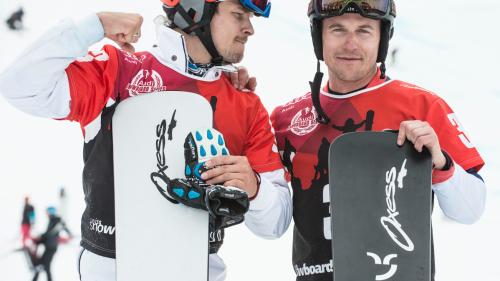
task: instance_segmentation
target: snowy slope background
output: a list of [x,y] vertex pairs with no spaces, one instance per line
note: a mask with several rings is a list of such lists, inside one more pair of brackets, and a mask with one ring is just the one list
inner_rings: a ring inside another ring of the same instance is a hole
[[[436,205],[433,221],[438,280],[464,281],[469,280],[500,281],[500,268],[498,264],[500,228],[500,174],[500,151],[498,147],[498,117],[496,111],[500,105],[500,87],[496,82],[500,60],[500,41],[497,28],[500,24],[500,2],[492,0],[477,2],[448,0],[435,1],[427,0],[399,0],[396,31],[390,46],[399,48],[398,60],[387,68],[389,76],[418,84],[443,96],[455,110],[470,137],[488,163],[481,172],[488,186],[487,208],[481,221],[471,226],[457,224],[445,218]],[[84,207],[81,183],[82,157],[82,138],[78,124],[31,117],[13,108],[0,98],[0,264],[1,280],[15,281],[29,280],[29,274],[20,254],[4,256],[5,252],[15,247],[18,239],[20,218],[23,196],[30,195],[37,209],[36,232],[42,232],[46,225],[45,206],[58,204],[57,196],[59,187],[65,186],[69,197],[69,225],[74,232],[79,233],[80,216]],[[314,76],[315,63],[306,14],[307,1],[274,0],[271,20],[255,18],[256,35],[248,42],[247,55],[243,63],[259,80],[258,92],[269,111],[293,97],[304,94],[308,89],[308,80]],[[93,12],[105,10],[137,12],[144,16],[143,36],[135,49],[140,50],[148,49],[155,41],[152,19],[162,11],[158,0],[143,1],[93,0],[84,1],[66,0],[24,1],[26,30],[19,33],[9,32],[3,22],[6,16],[18,4],[13,1],[0,0],[0,72],[20,55],[23,50],[49,28],[65,17],[81,18]],[[220,252],[228,266],[228,280],[294,280],[294,275],[291,264],[292,228],[280,240],[268,241],[255,237],[242,225],[228,231],[225,243]],[[61,247],[53,264],[55,280],[78,280],[76,265],[78,246],[76,241],[69,245]]]

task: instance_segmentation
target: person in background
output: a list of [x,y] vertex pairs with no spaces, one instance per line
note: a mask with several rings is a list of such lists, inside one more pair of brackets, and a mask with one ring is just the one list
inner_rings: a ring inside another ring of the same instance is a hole
[[63,186],[61,186],[59,190],[59,195],[58,210],[58,214],[61,218],[62,220],[67,222],[68,220],[68,216],[67,218],[68,212],[68,195],[65,187]]
[[28,246],[28,241],[31,240],[31,230],[33,225],[35,221],[35,211],[34,206],[30,203],[30,199],[27,195],[24,199],[24,205],[22,213],[21,230],[21,240],[23,248]]
[[50,281],[52,280],[51,269],[51,264],[60,242],[60,232],[63,231],[67,233],[69,237],[73,237],[70,231],[67,227],[65,223],[57,214],[55,207],[50,206],[46,210],[47,215],[49,220],[47,229],[40,237],[33,239],[37,245],[44,245],[44,251],[41,257],[34,259],[34,263],[35,271],[33,281],[38,280],[39,275],[41,271],[45,271],[47,276],[47,280]]
[[21,30],[23,27],[23,23],[24,11],[22,7],[21,7],[10,15],[6,21],[6,23],[9,29],[14,30]]

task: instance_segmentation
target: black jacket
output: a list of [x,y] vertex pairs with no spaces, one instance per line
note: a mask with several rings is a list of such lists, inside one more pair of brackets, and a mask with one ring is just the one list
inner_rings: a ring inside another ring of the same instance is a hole
[[22,224],[31,224],[31,219],[29,218],[33,217],[34,213],[34,208],[33,206],[29,204],[25,204],[24,206],[22,218]]
[[61,231],[64,231],[71,235],[71,233],[64,223],[61,218],[55,215],[50,215],[48,226],[46,232],[41,235],[38,241],[39,244],[43,244],[46,249],[57,249],[59,242],[59,235]]

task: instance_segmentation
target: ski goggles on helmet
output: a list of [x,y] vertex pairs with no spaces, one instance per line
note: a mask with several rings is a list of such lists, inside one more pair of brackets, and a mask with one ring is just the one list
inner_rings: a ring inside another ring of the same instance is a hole
[[[271,8],[271,0],[240,0],[241,5],[252,12],[256,15],[258,16],[269,17]],[[167,7],[171,7],[172,8],[179,4],[182,0],[161,0]],[[211,3],[218,2],[222,2],[225,0],[205,0],[205,2]]]
[[391,15],[396,17],[396,12],[394,2],[393,0],[312,0],[313,4],[310,8],[311,12],[315,12],[318,16],[325,17],[339,16],[348,12],[356,12],[361,14],[362,16],[377,19]]
[[269,0],[240,0],[240,3],[247,9],[251,11],[256,15],[258,16],[262,16],[268,18],[270,14],[271,6],[271,1]]

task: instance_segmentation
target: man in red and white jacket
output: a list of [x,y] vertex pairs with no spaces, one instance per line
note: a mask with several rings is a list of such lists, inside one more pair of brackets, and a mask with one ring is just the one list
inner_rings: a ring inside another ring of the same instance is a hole
[[[416,150],[421,152],[424,146],[431,152],[433,165],[432,188],[445,215],[461,223],[472,224],[480,218],[484,210],[486,194],[485,184],[478,173],[485,163],[459,123],[456,115],[443,99],[428,90],[402,81],[389,79],[385,74],[385,60],[396,14],[395,1],[375,1],[311,0],[309,10],[314,45],[317,58],[324,61],[328,69],[328,82],[321,88],[321,75],[317,74],[310,92],[276,108],[271,115],[272,122],[283,162],[288,172],[293,191],[294,227],[293,265],[299,281],[332,281],[335,268],[332,259],[330,217],[330,202],[325,193],[329,191],[328,148],[335,138],[345,133],[363,131],[399,130],[397,144],[402,145],[406,139],[413,143]],[[432,256],[432,278],[434,281],[434,256]]]
[[[232,155],[215,158],[207,162],[208,168],[215,167],[202,175],[208,183],[221,183],[237,187],[247,192],[252,201],[244,222],[253,233],[265,238],[277,238],[285,232],[291,220],[291,200],[266,110],[255,93],[241,93],[222,72],[236,69],[232,64],[242,60],[246,41],[254,32],[250,19],[253,14],[261,12],[245,5],[250,1],[229,0],[225,1],[182,1],[175,9],[165,0],[163,5],[169,19],[160,16],[155,20],[158,46],[147,52],[134,52],[131,44],[139,40],[142,17],[135,14],[113,13],[98,13],[78,22],[67,20],[45,34],[0,76],[0,92],[14,106],[32,115],[79,122],[84,136],[84,154],[83,187],[86,205],[81,224],[82,237],[79,270],[81,280],[115,280],[115,236],[113,160],[111,120],[117,103],[130,97],[164,91],[185,91],[201,95],[214,106],[214,128],[221,132]],[[218,239],[210,244],[210,280],[225,280],[225,264],[216,254],[224,237],[222,229],[212,229]],[[188,34],[190,27],[176,17],[177,8],[200,10],[192,15],[196,25],[210,25],[212,43],[201,40],[197,32]],[[87,52],[89,47],[105,37],[114,40],[122,49],[107,45],[99,52]],[[96,231],[95,223],[107,226],[108,231]]]

